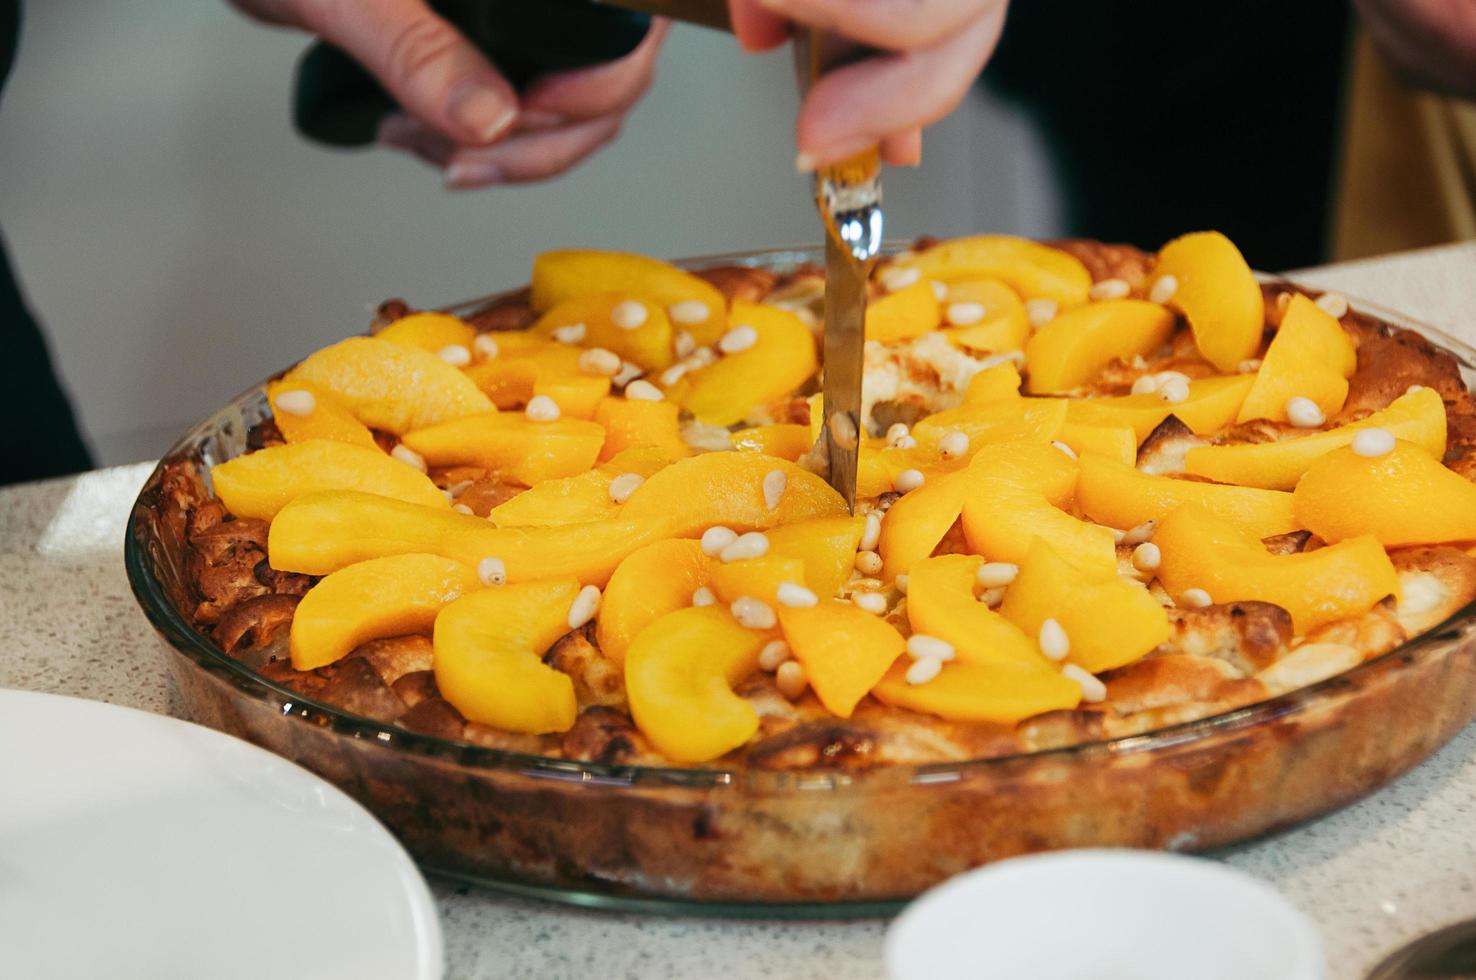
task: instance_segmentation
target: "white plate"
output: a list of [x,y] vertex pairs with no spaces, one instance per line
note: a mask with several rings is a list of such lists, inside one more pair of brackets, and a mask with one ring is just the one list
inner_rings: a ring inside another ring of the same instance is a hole
[[435,978],[442,972],[442,944],[436,909],[423,879],[404,850],[364,808],[313,774],[246,742],[171,718],[101,703],[29,692],[0,690],[0,977],[186,978],[190,977]]

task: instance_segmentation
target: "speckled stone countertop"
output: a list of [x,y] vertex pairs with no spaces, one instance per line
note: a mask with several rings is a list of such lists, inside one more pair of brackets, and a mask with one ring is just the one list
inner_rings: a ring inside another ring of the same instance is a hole
[[[1219,854],[1224,861],[1270,881],[1321,926],[1331,978],[1358,977],[1392,947],[1429,929],[1476,914],[1476,729],[1474,725],[1418,768],[1367,799],[1305,826]],[[139,464],[0,491],[0,685],[86,697],[154,711],[179,713],[165,676],[163,656],[125,581],[121,550],[126,512],[152,465]],[[886,921],[755,922],[664,918],[566,909],[433,882],[444,926],[449,977],[567,977],[638,978],[876,978],[882,975],[880,952]],[[1309,271],[1298,279],[1396,309],[1476,345],[1476,242]]]

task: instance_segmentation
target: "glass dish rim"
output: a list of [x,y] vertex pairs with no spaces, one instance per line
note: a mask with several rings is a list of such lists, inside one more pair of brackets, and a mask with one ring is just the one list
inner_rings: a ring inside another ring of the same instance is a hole
[[[185,453],[226,414],[262,403],[268,379],[247,389],[194,425],[174,443],[151,472],[130,511],[125,531],[124,562],[131,590],[150,623],[170,645],[198,667],[222,676],[251,698],[273,704],[278,713],[413,756],[446,760],[470,769],[610,787],[674,786],[689,789],[743,788],[783,792],[848,790],[880,779],[944,785],[984,773],[1050,760],[1069,763],[1177,747],[1213,736],[1232,733],[1302,711],[1358,677],[1376,672],[1394,659],[1422,654],[1451,638],[1448,631],[1476,623],[1476,599],[1439,624],[1387,652],[1309,686],[1223,712],[1130,735],[1074,743],[1053,748],[963,760],[886,766],[855,771],[818,768],[798,770],[623,765],[580,761],[493,748],[416,732],[356,715],[299,694],[234,659],[197,632],[168,599],[146,556],[141,540],[147,493],[156,485],[166,462]],[[823,260],[823,248],[799,246],[720,253],[674,260],[681,267],[695,269],[719,265],[793,266]],[[1476,371],[1476,349],[1434,327],[1377,304],[1349,297],[1349,309],[1422,335],[1453,355],[1468,370]],[[467,314],[523,290],[499,292],[445,306],[443,310]],[[1295,278],[1257,273],[1259,281],[1298,285]],[[907,243],[889,243],[885,250],[890,255],[908,247]]]

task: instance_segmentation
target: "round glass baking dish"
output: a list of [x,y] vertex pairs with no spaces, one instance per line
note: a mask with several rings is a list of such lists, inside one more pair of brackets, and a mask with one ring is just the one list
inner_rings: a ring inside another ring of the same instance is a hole
[[[1145,734],[1020,755],[862,771],[653,768],[594,764],[506,752],[416,733],[344,712],[272,683],[216,647],[184,614],[186,546],[176,524],[166,519],[158,489],[165,464],[189,460],[200,470],[244,452],[249,427],[270,415],[260,384],[195,426],[165,456],[134,504],[125,541],[125,564],[134,595],[160,636],[182,705],[192,719],[264,746],[317,772],[363,803],[397,835],[426,871],[506,891],[580,905],[668,913],[770,917],[879,915],[949,876],[988,861],[1045,849],[1110,845],[1204,851],[1306,820],[1376,789],[1431,754],[1476,716],[1476,602],[1413,641],[1333,678],[1278,698]],[[687,267],[745,264],[785,270],[820,258],[816,250],[788,249],[689,259]],[[1468,387],[1475,377],[1476,352],[1442,333],[1364,303],[1357,311],[1424,335],[1459,358]],[[463,313],[496,300],[492,297],[454,307]]]

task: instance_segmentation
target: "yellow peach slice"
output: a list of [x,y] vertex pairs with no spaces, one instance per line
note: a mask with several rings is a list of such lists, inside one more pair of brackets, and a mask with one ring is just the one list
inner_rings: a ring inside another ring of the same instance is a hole
[[923,486],[906,494],[888,510],[882,524],[878,550],[884,560],[883,577],[889,581],[901,574],[907,574],[916,563],[929,557],[961,515],[968,484],[967,470],[943,475],[927,481]]
[[1294,493],[1297,517],[1314,533],[1331,543],[1371,533],[1386,547],[1468,541],[1476,541],[1476,486],[1442,465],[1438,459],[1421,447],[1401,440],[1389,454],[1370,458],[1358,455],[1350,448],[1337,449],[1316,461],[1299,480]]
[[281,510],[271,524],[268,539],[268,554],[274,569],[322,576],[357,562],[394,554],[417,553],[437,554],[475,568],[483,558],[497,558],[504,564],[507,581],[573,576],[585,583],[602,584],[624,557],[643,545],[669,535],[649,522],[615,519],[562,526],[523,528],[494,528],[484,519],[443,508],[434,508],[355,491],[327,491],[300,496]]
[[[865,335],[867,340],[888,344],[910,339],[932,331],[939,326],[941,316],[940,305],[929,282],[919,281],[909,286],[881,297],[868,304],[865,314]],[[734,322],[739,322],[735,309]]]
[[454,420],[408,432],[403,437],[403,443],[435,466],[474,465],[491,470],[513,482],[530,486],[545,480],[571,476],[588,470],[595,464],[606,437],[606,431],[595,422],[562,418],[551,421],[534,421],[516,413],[491,413]]
[[[677,461],[647,479],[625,503],[621,516],[622,521],[639,522],[664,529],[664,536],[694,536],[719,523],[737,530],[762,530],[813,518],[846,516],[845,502],[822,478],[792,463],[772,457],[733,452],[713,452]],[[770,509],[763,490],[766,478],[776,470],[785,476],[785,485],[775,507]]]
[[744,744],[758,730],[759,720],[755,707],[731,690],[756,669],[758,653],[767,635],[739,626],[721,606],[683,608],[660,617],[640,632],[630,646],[625,661],[625,680],[632,716],[639,730],[666,756],[680,762],[698,763],[714,759]]
[[1036,332],[1025,346],[1028,372],[1027,391],[1036,394],[1065,393],[1092,382],[1113,360],[1151,354],[1161,347],[1173,331],[1174,315],[1159,304],[1133,299],[1121,299],[1093,303],[1063,313]]
[[661,305],[673,320],[676,328],[688,330],[700,344],[715,343],[725,330],[727,306],[723,295],[715,286],[696,276],[660,260],[630,253],[590,250],[561,250],[542,253],[534,259],[531,280],[531,303],[535,310],[543,311],[568,298],[591,293],[616,293],[647,298]]
[[1237,422],[1261,418],[1287,422],[1286,404],[1292,397],[1305,397],[1316,403],[1327,418],[1342,410],[1348,388],[1347,379],[1356,369],[1356,350],[1351,338],[1335,319],[1302,294],[1295,294],[1255,376],[1255,381],[1240,409]]
[[1088,517],[1105,525],[1122,529],[1132,528],[1150,519],[1158,519],[1185,503],[1197,503],[1219,519],[1226,521],[1259,539],[1289,532],[1304,527],[1294,515],[1292,494],[1281,491],[1199,482],[1143,473],[1131,466],[1093,454],[1085,454],[1080,459],[1080,474],[1076,488],[1076,504]]
[[766,532],[770,545],[770,553],[800,559],[805,567],[802,582],[822,597],[834,596],[850,578],[860,540],[864,531],[865,519],[861,517],[830,517],[797,522],[773,528]]
[[1049,711],[1074,709],[1080,702],[1082,691],[1080,686],[1051,667],[1040,663],[947,663],[938,676],[924,684],[912,685],[906,681],[907,662],[899,660],[871,692],[879,701],[891,706],[933,715],[956,722],[984,722],[1012,726],[1025,719]]
[[477,361],[463,371],[499,409],[522,407],[533,396],[536,385],[579,375],[581,348],[520,332],[509,332],[496,334],[500,350],[495,358]]
[[1088,571],[1072,564],[1039,538],[1028,551],[1015,581],[1008,587],[999,613],[1031,637],[1037,637],[1046,619],[1054,619],[1064,630],[1069,640],[1069,661],[1094,674],[1125,665],[1143,656],[1168,639],[1171,631],[1164,609],[1148,591],[1120,579],[1114,570]]
[[673,460],[690,455],[691,449],[682,437],[679,420],[680,408],[672,402],[628,399],[621,397],[606,397],[596,406],[593,420],[605,429],[605,439],[600,451],[600,460],[607,460],[628,449],[637,448],[650,448]]
[[338,661],[360,645],[375,639],[429,631],[442,607],[464,594],[481,587],[475,572],[467,565],[430,554],[400,554],[359,562],[329,574],[310,589],[297,606],[290,629],[290,653],[294,668],[300,671],[312,670]]
[[993,278],[950,282],[944,308],[945,321],[950,322],[970,306],[982,308],[982,318],[976,322],[948,327],[941,332],[955,345],[976,352],[996,352],[1021,350],[1030,334],[1029,320],[1024,305],[1015,291],[1005,283]]
[[1265,318],[1261,288],[1240,252],[1228,238],[1215,231],[1186,234],[1164,245],[1158,256],[1149,292],[1165,277],[1172,275],[1178,284],[1168,304],[1188,319],[1199,351],[1222,372],[1235,372],[1242,360],[1254,357],[1260,346]]
[[613,517],[621,507],[611,499],[611,483],[617,477],[631,473],[646,479],[670,462],[655,449],[630,449],[587,472],[570,477],[542,481],[490,511],[487,518],[497,527],[545,526],[579,523]]
[[761,453],[795,461],[812,447],[814,441],[810,434],[810,426],[802,424],[780,423],[746,428],[733,433],[729,438],[737,451]]
[[1061,508],[1072,500],[1078,476],[1078,463],[1053,445],[1018,442],[988,447],[975,456],[968,469],[962,511],[963,529],[971,551],[993,561],[1022,562],[1037,536],[1051,545],[1073,564],[1090,569],[1115,569],[1115,541],[1110,529],[1079,520]]
[[809,328],[795,313],[775,307],[735,300],[731,315],[734,332],[750,327],[756,337],[750,347],[728,354],[708,366],[688,373],[670,388],[667,396],[707,424],[725,426],[740,422],[755,408],[788,396],[816,372],[817,362],[814,338]]
[[1330,430],[1269,443],[1194,447],[1186,453],[1185,472],[1220,482],[1282,490],[1292,490],[1301,476],[1315,461],[1328,453],[1348,445],[1359,430],[1372,427],[1386,428],[1399,439],[1415,443],[1434,455],[1443,455],[1446,442],[1446,412],[1441,396],[1431,388],[1425,388],[1402,395],[1385,408],[1359,421]]
[[1093,453],[1115,460],[1130,466],[1135,465],[1138,443],[1136,432],[1129,426],[1097,425],[1070,421],[1069,419],[1059,432],[1059,439],[1079,455]]
[[745,596],[757,599],[777,609],[777,591],[785,583],[805,585],[805,565],[799,558],[770,553],[760,557],[730,562],[716,562],[710,570],[710,585],[717,596],[725,605]]
[[1158,573],[1161,584],[1178,600],[1190,589],[1202,589],[1217,603],[1251,600],[1270,602],[1287,610],[1299,635],[1324,624],[1360,614],[1385,597],[1399,594],[1398,576],[1378,540],[1371,535],[1352,538],[1309,552],[1280,556],[1270,555],[1256,537],[1220,520],[1198,506],[1189,503],[1173,511],[1161,521],[1153,537],[1163,556]]
[[702,551],[698,541],[687,539],[669,539],[652,543],[631,553],[615,570],[605,588],[596,628],[597,641],[604,656],[618,664],[623,664],[630,645],[644,628],[668,613],[691,606],[694,592],[709,583],[713,563]]
[[470,378],[434,354],[421,349],[368,337],[352,337],[312,354],[284,376],[285,383],[307,382],[331,391],[364,425],[398,434],[455,419],[492,411],[493,405]]
[[860,700],[877,684],[904,651],[906,642],[898,631],[884,620],[851,604],[823,598],[817,606],[805,608],[778,607],[780,626],[796,660],[804,667],[809,684],[827,710],[838,717],[849,718]]
[[408,314],[394,321],[375,334],[377,339],[421,348],[432,353],[438,353],[448,347],[455,346],[466,348],[469,354],[475,337],[475,330],[463,320],[451,314],[432,311],[422,311]]
[[962,401],[962,405],[976,405],[1002,399],[1019,397],[1022,379],[1014,363],[1006,362],[983,369],[971,379],[964,393]]
[[568,731],[577,717],[577,705],[571,678],[542,662],[542,656],[568,629],[569,610],[581,586],[572,578],[556,578],[505,585],[473,592],[447,605],[434,620],[433,669],[440,693],[469,720],[509,731],[537,734]]
[[1204,378],[1192,381],[1189,386],[1189,396],[1184,402],[1168,403],[1158,393],[1069,400],[1068,420],[1087,424],[1128,426],[1133,429],[1140,444],[1170,413],[1178,418],[1195,433],[1203,435],[1215,432],[1232,423],[1254,381],[1250,374]]
[[[291,443],[317,439],[326,439],[378,449],[370,429],[355,418],[333,393],[316,385],[301,381],[293,382],[278,380],[268,384],[266,389],[274,420],[285,441]],[[289,403],[295,400],[294,411],[284,410],[278,403],[279,396],[294,392],[305,392],[311,396],[311,410],[300,415],[303,399],[300,395],[289,395]]]
[[555,375],[535,380],[532,389],[533,396],[544,395],[552,399],[560,408],[561,417],[586,420],[593,418],[601,402],[609,395],[611,384],[609,377],[585,375]]
[[992,278],[1002,280],[1023,297],[1052,299],[1065,306],[1075,306],[1086,302],[1093,278],[1081,262],[1066,252],[1025,239],[999,235],[984,235],[955,239],[937,244],[898,264],[900,268],[917,268],[923,277],[948,282],[960,280]]
[[[534,335],[555,338],[559,336],[558,331],[583,325],[582,338],[577,342],[585,346],[605,348],[649,371],[658,371],[670,365],[673,359],[672,343],[673,327],[663,307],[657,303],[619,293],[588,293],[563,299],[544,312],[531,329]],[[623,327],[617,320],[636,325]]]
[[1064,399],[1016,398],[963,406],[934,413],[918,421],[911,433],[918,443],[918,449],[925,453],[936,454],[943,437],[954,430],[968,435],[971,452],[989,444],[1020,441],[1035,441],[1046,443],[1057,438],[1068,417],[1070,403]]
[[422,473],[376,449],[331,440],[317,439],[268,447],[218,464],[210,470],[213,487],[222,504],[235,516],[271,520],[290,501],[305,494],[327,490],[358,490],[435,508],[450,506],[444,494]]
[[976,596],[976,575],[984,560],[976,556],[940,555],[914,563],[909,570],[907,613],[912,632],[942,638],[954,647],[959,662],[983,664],[1014,663],[1045,663],[1035,643],[1015,625],[978,600]]

